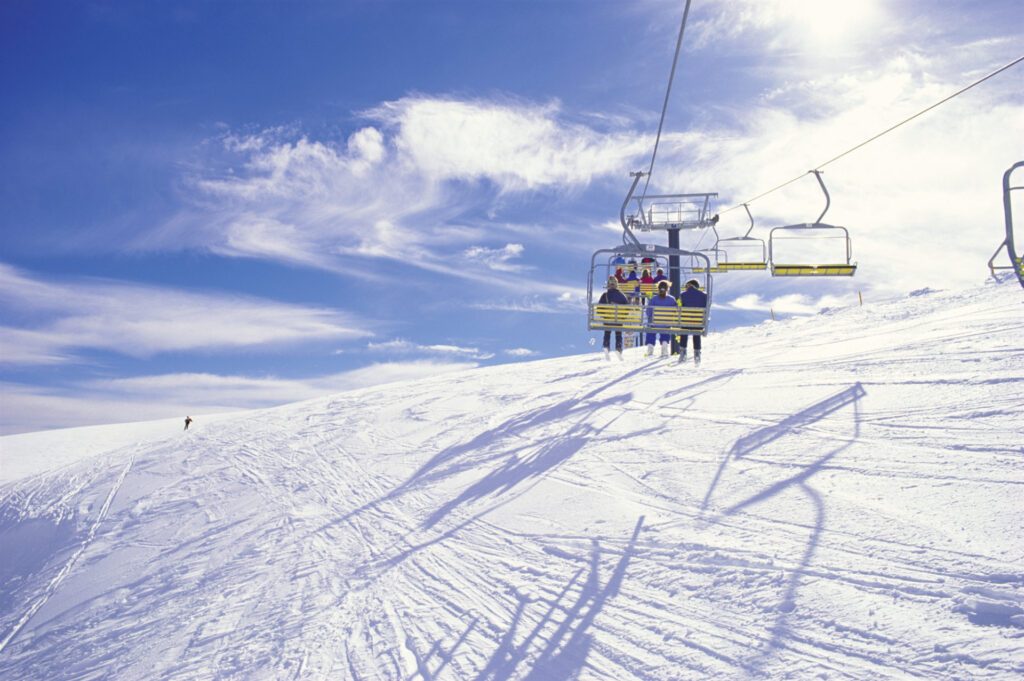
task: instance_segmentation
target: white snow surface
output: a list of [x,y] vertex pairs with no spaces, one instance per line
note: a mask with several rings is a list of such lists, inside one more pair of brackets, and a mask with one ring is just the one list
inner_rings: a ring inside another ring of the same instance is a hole
[[485,368],[365,389],[287,406],[202,420],[186,433],[178,420],[0,438],[6,480],[0,491],[0,679],[777,679],[1012,679],[1024,674],[1024,299],[1017,286],[989,284],[972,290],[933,292],[708,336],[701,369],[628,351],[624,363],[592,354]]

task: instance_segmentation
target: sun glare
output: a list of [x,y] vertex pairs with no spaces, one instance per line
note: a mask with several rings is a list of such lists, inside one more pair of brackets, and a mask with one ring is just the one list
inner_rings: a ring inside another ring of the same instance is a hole
[[876,27],[881,13],[877,2],[870,0],[785,0],[781,5],[794,27],[804,39],[818,47],[841,47],[849,44],[860,38],[866,33]]

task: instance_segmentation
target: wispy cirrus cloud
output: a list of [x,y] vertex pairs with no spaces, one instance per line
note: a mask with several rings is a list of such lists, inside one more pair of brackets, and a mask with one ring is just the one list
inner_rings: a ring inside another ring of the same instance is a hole
[[281,303],[261,298],[214,293],[200,293],[100,279],[78,279],[61,283],[49,282],[7,265],[0,264],[0,304],[10,322],[0,328],[0,361],[9,364],[49,364],[73,361],[81,351],[106,351],[134,357],[147,357],[161,353],[191,351],[223,351],[240,347],[255,348],[333,339],[351,339],[369,336],[364,322],[338,310]]
[[377,342],[371,342],[367,344],[367,350],[379,353],[404,354],[419,354],[454,357],[463,357],[478,360],[486,360],[494,358],[494,353],[483,351],[476,347],[470,347],[447,344],[421,344],[402,339],[394,339],[389,341]]
[[562,289],[557,294],[544,296],[538,295],[533,295],[510,299],[495,299],[485,302],[472,303],[468,306],[473,309],[488,311],[539,314],[579,314],[586,309],[586,298],[585,291],[581,290],[567,291]]
[[523,244],[510,243],[501,248],[488,248],[480,246],[474,246],[467,249],[463,252],[464,259],[481,262],[491,269],[504,272],[520,272],[530,268],[512,261],[522,257],[524,250]]
[[203,373],[176,373],[85,381],[62,387],[28,385],[11,382],[0,383],[4,408],[0,412],[0,435],[48,429],[118,422],[139,421],[269,407],[361,388],[435,376],[443,373],[466,370],[479,366],[474,362],[462,361],[415,360],[398,362],[378,362],[358,369],[310,378],[286,378],[271,376],[222,375]]
[[599,178],[616,177],[647,151],[648,137],[614,123],[598,128],[571,120],[558,103],[539,104],[513,100],[460,100],[448,97],[411,96],[382,104],[360,114],[366,124],[340,143],[311,139],[280,128],[249,135],[226,134],[220,148],[227,157],[195,173],[188,185],[193,192],[192,214],[181,216],[139,239],[135,247],[146,249],[198,247],[226,256],[260,258],[360,276],[373,275],[367,259],[391,259],[414,267],[491,286],[549,292],[545,281],[523,281],[512,276],[529,265],[520,261],[526,247],[521,243],[481,243],[486,239],[501,239],[502,222],[464,219],[468,214],[490,214],[514,196],[548,191],[562,193],[585,187]]

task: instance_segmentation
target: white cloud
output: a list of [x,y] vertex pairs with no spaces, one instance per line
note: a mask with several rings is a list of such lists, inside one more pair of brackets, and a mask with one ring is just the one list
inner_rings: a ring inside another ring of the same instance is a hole
[[0,435],[54,428],[156,419],[268,407],[314,398],[340,392],[409,380],[414,380],[477,367],[475,362],[420,361],[375,363],[359,369],[318,377],[300,379],[185,373],[156,375],[86,382],[65,389],[0,382],[0,392],[3,396],[3,408],[0,412]]
[[648,152],[646,140],[630,134],[604,134],[586,126],[562,121],[558,104],[540,105],[510,102],[468,101],[422,97],[409,97],[381,106],[369,113],[370,117],[384,122],[397,130],[395,143],[405,162],[437,180],[490,180],[503,192],[519,191],[549,186],[586,185],[596,176],[620,174],[629,161]]
[[491,269],[506,272],[519,272],[530,268],[509,261],[522,257],[524,250],[524,245],[515,243],[510,243],[499,249],[493,249],[480,246],[474,246],[467,249],[462,253],[467,260],[480,261]]
[[269,259],[361,277],[373,276],[372,258],[392,259],[414,267],[499,288],[548,292],[548,283],[511,276],[530,266],[521,262],[524,244],[510,242],[500,249],[479,245],[480,238],[516,229],[493,218],[486,225],[468,226],[462,216],[492,212],[510,195],[549,190],[565,191],[585,187],[595,179],[616,176],[648,152],[649,140],[625,128],[598,129],[569,120],[556,102],[542,105],[514,101],[458,100],[453,98],[412,96],[382,104],[361,114],[366,124],[339,144],[291,135],[288,130],[276,129],[249,136],[228,134],[222,146],[236,161],[233,167],[200,170],[191,181],[195,203],[190,215],[180,216],[134,244],[143,249],[205,248],[221,255]]
[[494,357],[494,353],[482,352],[479,348],[445,344],[436,344],[426,345],[414,343],[403,339],[394,339],[390,341],[378,342],[369,342],[366,348],[372,352],[386,352],[394,354],[427,354],[455,356],[462,356],[476,360],[486,360]]
[[526,348],[514,348],[510,349],[505,349],[504,354],[515,357],[528,357],[535,356],[538,354],[536,351]]
[[479,310],[518,313],[547,314],[581,314],[586,308],[585,291],[570,291],[560,290],[557,294],[544,296],[536,295],[527,296],[516,299],[495,299],[484,302],[469,303],[470,308]]
[[856,298],[843,298],[832,295],[827,295],[816,298],[812,296],[800,293],[783,295],[770,299],[763,299],[760,295],[751,293],[740,296],[723,304],[722,308],[749,311],[773,312],[784,315],[800,315],[804,316],[816,314],[827,308],[842,307],[849,306]]
[[103,350],[140,358],[166,352],[197,351],[221,351],[242,347],[256,347],[373,335],[347,313],[332,309],[298,306],[252,297],[192,292],[105,280],[83,279],[61,283],[46,282],[0,263],[0,307],[18,315],[20,325],[0,327],[0,361],[12,364],[34,364],[68,362],[82,350]]

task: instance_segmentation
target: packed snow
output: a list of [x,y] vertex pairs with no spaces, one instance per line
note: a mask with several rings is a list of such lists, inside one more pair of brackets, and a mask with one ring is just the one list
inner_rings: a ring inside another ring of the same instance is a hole
[[485,368],[366,389],[272,409],[197,420],[186,433],[180,420],[11,436],[0,440],[0,679],[542,679],[877,678],[1008,679],[1024,675],[1024,300],[1018,286],[989,284],[967,291],[930,292],[709,335],[701,368],[627,351],[624,362],[591,354]]

